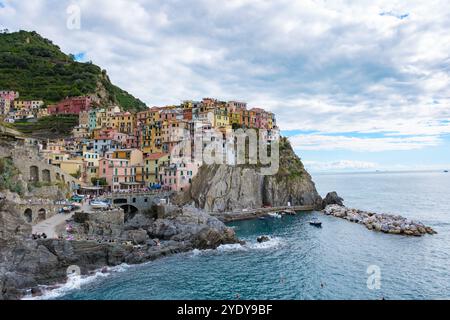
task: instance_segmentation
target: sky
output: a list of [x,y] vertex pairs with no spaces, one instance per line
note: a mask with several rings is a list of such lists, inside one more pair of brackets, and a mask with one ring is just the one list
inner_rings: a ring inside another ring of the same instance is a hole
[[30,1],[0,0],[0,29],[19,30],[33,30],[50,39],[65,52],[74,54],[79,61],[91,61],[107,70],[112,81],[151,106],[175,104],[188,99],[199,100],[205,96],[226,100],[248,101],[250,107],[262,107],[275,113],[283,134],[289,137],[297,153],[310,171],[439,170],[450,169],[450,2],[443,0],[418,1],[272,0],[196,0],[113,0],[36,0]]

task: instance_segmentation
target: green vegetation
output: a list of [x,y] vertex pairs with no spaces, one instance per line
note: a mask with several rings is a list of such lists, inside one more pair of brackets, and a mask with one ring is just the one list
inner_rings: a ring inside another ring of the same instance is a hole
[[97,182],[98,184],[98,186],[107,186],[108,184],[106,180],[106,178],[97,178],[93,177],[92,179],[91,177],[91,181],[92,185],[97,186]]
[[[55,103],[66,97],[86,95],[96,95],[100,98],[101,104],[117,103],[126,110],[141,110],[145,108],[144,103],[111,83],[105,71],[90,62],[82,63],[75,61],[73,55],[66,55],[55,45],[35,32],[20,31],[13,33],[0,33],[0,90],[10,90],[19,91],[21,99],[43,100],[47,104]],[[106,96],[98,93],[106,90]]]
[[145,103],[144,103],[127,92],[118,87],[114,85],[107,79],[102,79],[102,83],[106,90],[112,94],[115,98],[115,102],[125,110],[141,111],[145,109],[146,107]]
[[37,182],[33,182],[28,184],[28,189],[31,193],[32,192],[34,188],[35,189],[46,187],[51,187],[49,186],[58,185],[55,183],[39,181]]
[[19,172],[17,168],[15,167],[11,158],[0,158],[0,190],[9,190],[12,192],[18,193],[20,195],[24,195],[24,189],[22,183],[17,179]]
[[288,175],[292,179],[297,178],[302,176],[305,171],[304,166],[301,160],[295,153],[289,141],[286,137],[280,137],[280,144],[279,148],[280,159],[279,170],[278,175]]
[[79,168],[75,174],[71,173],[73,174],[70,174],[73,178],[78,179],[81,177],[81,171]]
[[66,137],[70,135],[73,128],[78,125],[79,118],[75,115],[60,115],[56,116],[52,116],[46,117],[41,118],[36,121],[26,121],[18,122],[14,123],[14,128],[19,131],[26,135],[30,135],[37,138],[62,138]]

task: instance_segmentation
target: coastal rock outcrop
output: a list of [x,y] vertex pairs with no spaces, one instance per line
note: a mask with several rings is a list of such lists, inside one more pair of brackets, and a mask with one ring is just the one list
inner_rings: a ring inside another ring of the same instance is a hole
[[325,208],[329,205],[336,205],[343,206],[344,199],[338,196],[337,192],[333,191],[333,192],[328,193],[322,202],[322,207]]
[[322,209],[322,200],[316,189],[311,177],[304,167],[301,161],[294,152],[287,138],[282,138],[280,142],[280,159],[278,172],[273,175],[261,175],[258,166],[252,165],[205,165],[201,167],[191,186],[188,199],[194,202],[196,206],[210,212],[222,212],[254,208],[260,208],[266,205],[273,206],[300,205],[313,205],[318,209]]
[[204,212],[191,206],[186,206],[164,219],[156,219],[152,225],[148,226],[147,231],[150,237],[176,241],[186,241],[191,242],[193,247],[198,249],[215,248],[223,244],[237,243],[238,240],[233,229],[227,227],[215,217],[212,217]]
[[412,221],[398,215],[380,214],[349,208],[341,205],[333,204],[328,206],[323,210],[324,214],[340,218],[356,223],[364,225],[367,229],[390,234],[398,234],[412,236],[422,236],[426,234],[435,234],[436,232],[430,227],[418,222]]

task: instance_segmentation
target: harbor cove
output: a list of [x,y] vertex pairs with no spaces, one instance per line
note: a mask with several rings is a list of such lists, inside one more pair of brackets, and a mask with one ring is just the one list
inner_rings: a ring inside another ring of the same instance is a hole
[[[230,223],[240,238],[246,240],[246,245],[224,245],[214,250],[197,250],[164,258],[138,266],[121,266],[117,272],[113,270],[107,275],[100,273],[85,281],[75,280],[55,293],[51,293],[45,298],[58,299],[221,299],[232,300],[237,298],[248,299],[448,299],[450,290],[450,271],[446,264],[450,257],[450,226],[448,220],[450,202],[446,195],[450,187],[449,177],[440,172],[402,173],[322,174],[313,176],[320,191],[335,189],[344,197],[349,206],[380,212],[401,213],[409,218],[423,221],[434,227],[438,234],[419,238],[413,237],[402,237],[369,231],[362,226],[316,212],[310,212],[275,220],[250,220]],[[380,268],[380,288],[372,287],[373,265]],[[307,222],[313,217],[317,217],[324,223],[321,229],[311,227]],[[271,241],[259,244],[255,239],[261,235],[270,235]],[[363,195],[371,193],[369,198]]]

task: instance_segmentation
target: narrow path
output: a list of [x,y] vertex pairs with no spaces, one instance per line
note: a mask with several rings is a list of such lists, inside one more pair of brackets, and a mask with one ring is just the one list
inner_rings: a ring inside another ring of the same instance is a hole
[[58,235],[55,229],[62,224],[67,220],[72,218],[76,211],[88,211],[90,210],[90,205],[86,201],[81,204],[81,208],[73,212],[65,214],[57,214],[52,217],[41,222],[32,227],[32,234],[40,234],[45,233],[49,239],[57,239]]
[[56,230],[57,227],[62,224],[67,220],[71,218],[74,214],[74,212],[70,212],[72,213],[64,214],[57,214],[52,217],[41,222],[32,227],[32,233],[35,234],[40,234],[44,233],[46,234],[48,238],[54,239],[58,237]]

